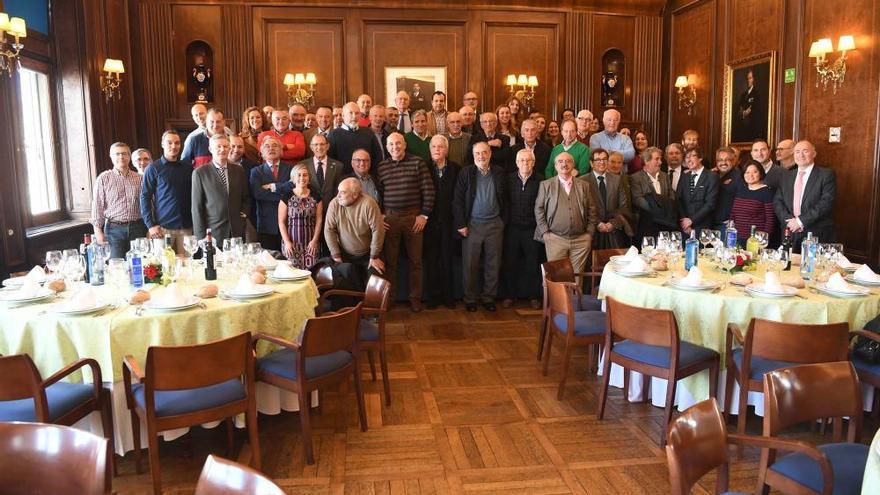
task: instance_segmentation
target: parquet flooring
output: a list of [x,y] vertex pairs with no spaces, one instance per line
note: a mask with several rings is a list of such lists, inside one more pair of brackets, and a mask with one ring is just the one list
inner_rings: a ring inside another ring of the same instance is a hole
[[[387,327],[392,406],[383,405],[381,381],[371,382],[368,368],[364,368],[369,431],[359,431],[352,385],[324,392],[321,412],[312,416],[316,464],[304,464],[297,413],[259,417],[263,470],[290,494],[626,494],[669,494],[665,455],[657,441],[662,425],[662,410],[646,404],[625,402],[620,389],[611,389],[605,421],[595,420],[600,379],[587,375],[586,352],[575,353],[564,401],[556,400],[560,353],[555,348],[548,376],[542,376],[535,352],[538,317],[534,311],[510,309],[496,313],[438,310],[412,314],[402,306],[392,310]],[[226,457],[224,428],[206,430],[196,427],[185,438],[162,444],[163,491],[170,494],[192,494],[203,462],[210,452]],[[757,474],[758,451],[747,449],[743,458],[734,462],[731,469],[731,489],[753,493]],[[120,463],[120,476],[114,479],[114,489],[121,494],[151,493],[150,474],[135,475],[131,452]],[[251,455],[244,431],[239,431],[233,458],[246,463]],[[805,428],[792,436],[815,442],[829,441]],[[714,475],[708,475],[694,493],[714,493]],[[866,417],[863,438],[867,443],[878,426]],[[760,420],[750,416],[749,433],[760,433]]]

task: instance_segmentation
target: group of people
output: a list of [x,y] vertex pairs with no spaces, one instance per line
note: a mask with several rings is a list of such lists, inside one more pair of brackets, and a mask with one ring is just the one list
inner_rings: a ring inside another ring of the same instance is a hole
[[185,137],[170,129],[161,136],[162,157],[152,161],[147,149],[131,153],[127,144],[115,142],[109,150],[113,167],[96,178],[91,218],[97,242],[109,242],[113,257],[125,257],[131,239],[169,234],[178,253],[186,234],[202,239],[210,228],[217,244],[230,237],[244,237],[280,254],[306,270],[325,257],[346,265],[361,284],[373,273],[395,281],[403,244],[408,260],[408,296],[412,311],[421,311],[424,298],[432,308],[440,304],[455,307],[454,265],[460,252],[463,300],[468,311],[495,310],[499,297],[507,307],[521,297],[537,308],[541,291],[540,262],[569,257],[576,272],[584,269],[591,249],[625,247],[663,230],[681,230],[686,236],[697,230],[733,224],[746,237],[751,225],[772,233],[788,227],[796,243],[809,230],[823,240],[833,240],[834,173],[814,165],[815,149],[810,142],[781,141],[776,148],[777,163],[772,162],[768,143],[757,140],[740,168],[736,150],[724,147],[716,152],[714,165],[703,154],[696,131],[686,131],[680,143],[671,143],[664,151],[648,145],[647,133],[620,128],[620,114],[614,109],[603,112],[601,129],[590,110],[565,110],[559,125],[536,112],[526,116],[516,99],[492,112],[480,112],[476,92],[465,93],[460,111],[448,111],[443,91],[431,95],[431,110],[410,110],[410,95],[401,90],[392,106],[374,105],[368,94],[337,108],[321,106],[312,115],[299,103],[285,109],[250,107],[243,111],[239,133],[229,130],[223,111],[197,103],[191,109],[197,128]]

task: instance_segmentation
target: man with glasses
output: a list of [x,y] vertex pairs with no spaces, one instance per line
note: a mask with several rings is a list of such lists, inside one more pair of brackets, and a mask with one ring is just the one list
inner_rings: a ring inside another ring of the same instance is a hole
[[585,109],[580,111],[575,118],[577,134],[577,140],[589,147],[590,145],[590,127],[594,117],[591,111]]
[[348,178],[341,181],[338,187],[338,193],[328,204],[324,219],[323,237],[326,241],[331,257],[338,263],[346,263],[355,269],[350,272],[341,274],[360,290],[364,288],[370,275],[375,274],[381,276],[385,273],[385,265],[380,257],[384,243],[385,231],[381,212],[376,202],[370,197],[363,194],[360,182],[354,178]]
[[680,216],[679,225],[684,235],[689,237],[692,231],[713,228],[714,214],[717,203],[719,179],[717,175],[702,165],[703,155],[701,148],[697,147],[687,152],[685,156],[685,163],[689,171],[684,177],[684,182],[680,183],[676,195]]
[[[534,232],[537,225],[535,218],[535,205],[540,185],[544,178],[540,173],[535,170],[536,162],[535,154],[532,150],[524,148],[516,151],[516,171],[506,177],[505,186],[509,206],[506,210],[504,221],[505,225],[501,293],[504,299],[502,305],[506,308],[511,307],[514,299],[521,297],[529,300],[530,306],[534,309],[540,308],[541,285],[540,274],[541,244],[534,240]],[[530,118],[523,123],[530,122]]]
[[280,251],[282,246],[282,238],[278,223],[278,204],[293,190],[293,184],[290,179],[292,168],[290,164],[281,161],[282,145],[277,139],[270,137],[262,141],[261,152],[264,162],[251,170],[249,174],[249,184],[255,207],[255,218],[257,238],[263,248]]
[[780,141],[775,149],[775,157],[778,164],[786,170],[792,170],[796,165],[794,157],[794,142],[790,139],[785,139]]
[[510,137],[497,132],[498,118],[496,114],[489,112],[484,112],[480,117],[480,129],[477,133],[472,135],[469,146],[471,153],[468,153],[468,163],[473,165],[475,157],[473,154],[474,145],[479,142],[485,142],[490,146],[491,161],[491,165],[499,167],[503,169],[507,163],[510,146]]
[[621,183],[621,176],[608,171],[609,159],[608,152],[600,148],[591,151],[591,172],[579,178],[590,185],[592,196],[596,198],[597,219],[596,233],[593,239],[593,249],[604,249],[619,248],[629,246],[629,237],[632,233],[629,223],[629,201]]
[[126,143],[118,142],[111,145],[109,153],[113,168],[99,174],[95,181],[91,215],[91,222],[94,229],[95,242],[99,244],[109,243],[112,258],[123,258],[130,247],[130,241],[147,235],[147,230],[142,220],[139,205],[142,183],[141,176],[130,168],[131,160],[130,148]]

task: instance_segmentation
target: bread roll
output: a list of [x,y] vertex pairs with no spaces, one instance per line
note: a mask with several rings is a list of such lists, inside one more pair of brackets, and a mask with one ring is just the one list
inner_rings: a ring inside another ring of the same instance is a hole
[[740,285],[744,286],[752,283],[752,277],[748,274],[740,272],[736,274],[731,277],[731,283],[736,285]]
[[254,272],[256,273],[260,273],[264,275],[267,273],[267,270],[265,266],[261,265],[258,265],[254,267]]
[[655,259],[651,261],[650,266],[653,270],[660,271],[667,271],[668,269],[667,261],[664,259]]
[[251,275],[251,281],[255,284],[264,284],[266,281],[266,277],[263,273],[256,272]]
[[129,303],[133,305],[141,304],[151,299],[150,293],[144,290],[140,289],[131,294],[129,297]]
[[217,296],[218,292],[218,287],[214,284],[209,284],[202,285],[198,290],[196,295],[201,298],[212,298]]
[[805,281],[799,274],[795,273],[789,273],[783,274],[780,278],[780,282],[784,285],[794,287],[799,289],[805,287]]
[[55,292],[61,292],[66,289],[66,285],[64,279],[58,279],[48,282],[46,285],[47,288]]

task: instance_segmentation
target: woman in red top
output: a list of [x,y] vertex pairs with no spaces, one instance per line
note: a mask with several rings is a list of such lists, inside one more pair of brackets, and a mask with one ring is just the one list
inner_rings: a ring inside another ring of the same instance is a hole
[[643,169],[644,164],[642,161],[641,156],[642,152],[648,147],[648,141],[646,133],[641,130],[637,130],[633,136],[633,143],[635,150],[635,157],[630,162],[627,169],[629,175],[631,175]]

